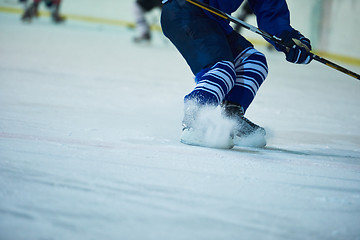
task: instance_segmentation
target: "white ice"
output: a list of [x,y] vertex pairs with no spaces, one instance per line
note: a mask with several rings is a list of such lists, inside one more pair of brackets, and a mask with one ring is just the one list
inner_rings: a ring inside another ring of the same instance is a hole
[[[100,239],[203,240],[266,239],[300,240],[309,239],[333,239],[360,240],[360,82],[317,62],[304,66],[293,65],[286,62],[282,54],[261,49],[268,58],[270,73],[246,115],[253,121],[266,128],[269,134],[268,145],[265,149],[244,149],[222,150],[188,146],[180,143],[183,98],[193,87],[192,74],[179,53],[159,33],[155,33],[153,43],[148,46],[136,46],[131,41],[134,32],[128,29],[69,21],[65,25],[55,26],[46,18],[41,18],[31,25],[20,23],[18,15],[0,13],[0,240]],[[359,73],[360,67],[346,66]]]

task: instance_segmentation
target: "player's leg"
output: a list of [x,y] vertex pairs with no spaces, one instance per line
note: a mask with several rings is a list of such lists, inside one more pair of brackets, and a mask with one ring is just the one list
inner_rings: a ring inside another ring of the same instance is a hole
[[42,0],[33,0],[33,2],[26,7],[24,12],[21,18],[22,21],[27,22],[31,22],[33,17],[38,17],[39,13],[38,12],[38,8],[41,1]]
[[134,42],[138,42],[137,43],[151,40],[150,27],[146,19],[145,14],[152,8],[146,0],[136,0],[133,4],[133,12],[135,19],[135,23],[136,37],[134,38]]
[[237,123],[235,130],[235,145],[239,139],[239,141],[245,137],[258,135],[256,146],[265,146],[266,142],[264,137],[266,133],[264,129],[253,123],[244,116],[247,109],[255,97],[255,96],[261,85],[267,76],[268,70],[266,59],[264,55],[251,46],[241,51],[235,48],[240,44],[235,41],[242,41],[243,37],[234,32],[233,34],[231,46],[233,46],[233,51],[235,55],[237,55],[234,61],[236,73],[236,78],[235,85],[225,98],[223,105],[224,114],[230,118],[234,119]]
[[53,22],[57,23],[61,23],[65,21],[67,19],[64,16],[60,15],[60,10],[61,0],[52,0],[52,4],[50,5],[52,13],[51,14]]
[[177,1],[173,0],[165,4],[163,8],[161,20],[163,32],[177,48],[187,62],[195,76],[196,87],[185,97],[184,131],[194,128],[194,124],[198,117],[200,111],[210,106],[216,106],[220,103],[233,87],[235,82],[235,70],[233,62],[233,55],[226,36],[224,32],[218,24],[218,23],[211,19],[200,9],[190,4],[183,3],[183,5]]
[[192,99],[197,100],[202,104],[212,104],[216,105],[220,103],[233,86],[235,79],[235,71],[233,61],[233,56],[225,34],[219,25],[215,21],[211,19],[199,8],[190,4],[180,5],[177,1],[173,0],[165,4],[163,8],[161,19],[162,28],[164,33],[176,47],[185,59],[195,76],[196,88],[184,99],[188,100]]

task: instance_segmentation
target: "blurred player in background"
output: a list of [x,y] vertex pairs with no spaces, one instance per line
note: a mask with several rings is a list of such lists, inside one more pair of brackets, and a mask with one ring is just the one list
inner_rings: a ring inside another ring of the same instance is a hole
[[[250,6],[247,0],[242,3],[239,14],[238,14],[237,18],[243,21],[245,21],[247,17],[252,15],[254,14],[253,11]],[[238,24],[234,26],[234,30],[240,33],[242,28],[241,28],[239,24]]]
[[135,19],[137,35],[134,39],[134,42],[138,43],[143,42],[147,42],[151,40],[150,26],[148,23],[146,19],[145,14],[155,8],[161,8],[162,5],[161,0],[136,0],[133,6],[133,8]]
[[[33,2],[27,6],[27,0],[18,0],[23,3],[24,3],[26,7],[21,19],[25,22],[31,22],[31,21],[33,17],[37,17],[39,16],[39,12],[38,11],[39,5],[42,0],[33,0]],[[60,12],[60,8],[61,0],[44,0],[45,3],[47,7],[51,12],[51,16],[54,23],[61,23],[65,21],[65,17],[60,15],[59,10]]]

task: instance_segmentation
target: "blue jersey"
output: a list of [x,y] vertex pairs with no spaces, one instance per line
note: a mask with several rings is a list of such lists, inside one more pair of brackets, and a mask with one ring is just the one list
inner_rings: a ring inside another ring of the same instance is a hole
[[[269,34],[278,36],[285,30],[289,31],[293,30],[290,24],[290,14],[285,0],[248,0],[248,1],[254,12],[257,18],[258,27],[262,30],[269,33]],[[204,2],[224,12],[230,14],[236,11],[240,6],[243,0],[201,0]],[[230,33],[232,29],[229,24],[229,22],[214,15],[205,10],[204,10],[211,18],[215,18],[220,24],[223,28],[226,33]]]

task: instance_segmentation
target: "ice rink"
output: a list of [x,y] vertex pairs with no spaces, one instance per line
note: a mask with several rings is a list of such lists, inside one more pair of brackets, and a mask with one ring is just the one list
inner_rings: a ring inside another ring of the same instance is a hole
[[[154,33],[154,40],[150,45],[139,46],[132,43],[133,30],[119,27],[69,21],[65,25],[55,26],[44,16],[31,25],[20,23],[18,15],[0,13],[0,240],[100,240],[162,240],[232,240],[236,239],[275,240],[360,240],[360,82],[348,76],[316,62],[304,67],[287,63],[282,54],[259,47],[267,57],[270,70],[269,76],[246,114],[251,120],[266,128],[268,135],[268,145],[265,149],[239,148],[223,150],[187,146],[179,142],[183,109],[183,96],[193,89],[193,76],[181,56],[159,32]],[[359,74],[360,67],[344,65]]]

